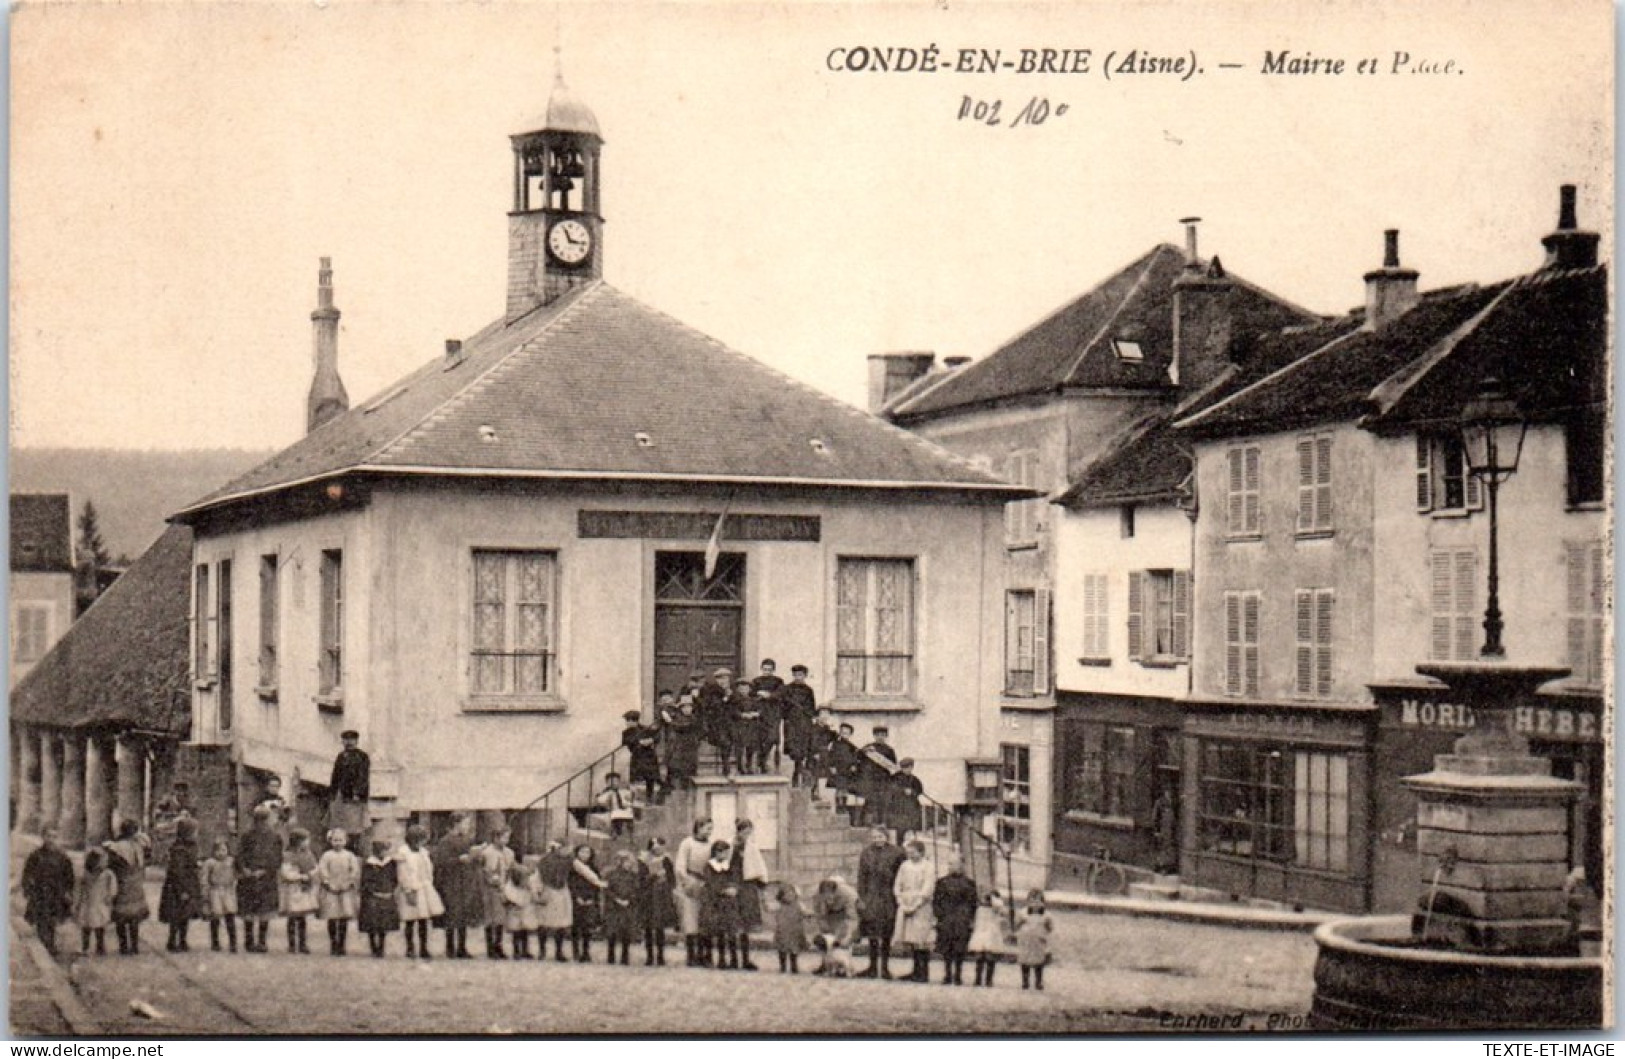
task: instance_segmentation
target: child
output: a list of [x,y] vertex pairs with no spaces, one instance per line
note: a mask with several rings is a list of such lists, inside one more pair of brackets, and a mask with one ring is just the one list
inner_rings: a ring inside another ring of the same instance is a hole
[[434,865],[429,851],[424,848],[429,832],[421,825],[411,825],[405,833],[405,845],[394,855],[397,866],[397,886],[396,893],[397,911],[406,933],[406,956],[427,960],[431,958],[428,942],[428,930],[431,919],[444,914],[445,907],[434,884]]
[[362,865],[359,880],[359,928],[368,934],[371,954],[376,958],[384,957],[388,933],[399,928],[401,921],[396,902],[396,894],[398,883],[398,865],[389,855],[389,843],[384,840],[374,840],[371,844],[371,854]]
[[1006,906],[1000,895],[991,888],[983,897],[975,915],[968,951],[975,959],[975,985],[991,987],[994,983],[995,970],[1001,956],[1010,950],[1006,940],[1008,924],[1005,914]]
[[741,678],[735,682],[733,691],[726,701],[726,716],[732,729],[731,741],[736,755],[736,762],[740,775],[748,775],[759,771],[758,751],[764,744],[765,723],[762,716],[762,705],[751,692],[751,681]]
[[507,959],[503,946],[503,935],[508,913],[507,897],[504,890],[516,861],[515,853],[508,845],[510,831],[505,827],[497,827],[490,835],[485,845],[479,849],[476,859],[481,873],[486,953],[490,959]]
[[230,952],[237,952],[236,914],[238,909],[236,892],[237,884],[235,859],[231,856],[229,843],[224,838],[214,841],[211,857],[205,861],[202,870],[204,910],[209,922],[212,951],[220,951],[220,926],[224,921]]
[[316,865],[315,877],[319,885],[317,914],[327,922],[331,956],[346,956],[348,926],[359,910],[360,861],[348,847],[349,834],[341,828],[333,828],[327,832],[328,848]]
[[671,858],[667,853],[665,840],[657,836],[650,839],[641,858],[643,892],[641,900],[643,936],[646,966],[665,966],[666,930],[680,925],[674,892],[676,884],[675,870]]
[[513,941],[513,959],[534,959],[529,947],[530,933],[538,927],[535,902],[536,891],[535,866],[539,858],[530,855],[521,861],[516,860],[510,868],[502,889],[504,908],[503,923]]
[[1028,989],[1030,978],[1035,989],[1043,991],[1043,970],[1048,960],[1049,938],[1054,928],[1053,920],[1046,912],[1043,891],[1036,888],[1028,892],[1026,909],[1016,926],[1017,956],[1021,971],[1023,990]]
[[286,920],[288,949],[289,953],[308,954],[307,933],[307,917],[318,909],[315,874],[317,865],[316,859],[309,850],[309,834],[303,828],[292,828],[289,833],[288,846],[279,873],[282,910]]
[[555,962],[567,962],[563,947],[566,936],[570,934],[573,926],[573,899],[568,885],[573,873],[574,860],[559,841],[549,841],[548,851],[537,864],[536,879],[539,895],[536,899],[537,911],[538,959],[545,958],[545,938],[549,933],[554,938]]
[[73,906],[73,916],[81,931],[81,953],[89,955],[93,936],[96,955],[105,955],[105,929],[112,920],[112,903],[117,890],[117,877],[107,865],[105,856],[100,850],[92,849],[85,854],[84,872],[76,887]]
[[605,874],[604,913],[604,930],[609,949],[608,963],[615,964],[617,942],[620,947],[620,964],[628,965],[630,945],[640,926],[643,917],[641,905],[643,882],[635,855],[629,850],[620,850],[615,855],[613,867]]
[[678,702],[675,712],[666,724],[665,741],[667,782],[669,789],[686,790],[693,788],[693,779],[697,772],[701,724],[696,712],[696,704],[692,695],[685,692]]
[[774,942],[778,952],[779,973],[799,974],[798,956],[808,948],[805,925],[805,914],[801,906],[797,889],[792,883],[784,882],[778,888],[774,924]]
[[700,919],[701,933],[711,939],[717,969],[740,969],[740,956],[737,941],[740,930],[738,877],[732,870],[732,843],[719,840],[713,842],[705,869]]
[[635,812],[632,792],[621,785],[622,779],[619,773],[611,772],[606,775],[606,787],[595,799],[596,803],[607,815],[610,825],[612,837],[618,839],[631,836],[634,831]]
[[160,898],[159,919],[170,927],[166,950],[172,952],[188,952],[187,934],[190,921],[202,912],[201,872],[198,864],[196,840],[197,824],[194,818],[182,815],[175,823],[175,837],[169,849],[166,871]]
[[[634,788],[641,782],[644,786],[644,797],[647,802],[656,803],[661,793],[661,776],[658,749],[658,729],[652,725],[646,726],[641,723],[641,713],[636,710],[629,710],[623,715],[626,725],[622,734],[622,745],[628,748],[630,756],[630,782]],[[661,691],[655,716],[658,722],[660,709],[670,709],[675,701],[670,691]]]
[[568,886],[572,907],[571,935],[573,952],[577,962],[591,962],[591,940],[601,922],[600,895],[606,884],[596,871],[594,848],[584,844],[577,847],[568,880]]

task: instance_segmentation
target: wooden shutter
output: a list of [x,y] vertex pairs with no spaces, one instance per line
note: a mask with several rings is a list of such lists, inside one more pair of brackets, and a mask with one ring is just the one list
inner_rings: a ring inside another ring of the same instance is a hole
[[1296,443],[1298,479],[1297,530],[1301,533],[1315,529],[1315,439],[1301,436]]
[[1142,571],[1131,571],[1129,575],[1128,619],[1128,651],[1130,659],[1138,660],[1144,657],[1144,607],[1146,574]]
[[1227,531],[1231,534],[1240,534],[1244,528],[1244,452],[1239,448],[1232,448],[1227,452],[1228,466],[1228,494]]
[[1418,511],[1425,512],[1431,511],[1433,507],[1433,495],[1431,453],[1432,447],[1430,440],[1426,435],[1418,434],[1416,438],[1416,460],[1415,464],[1416,482],[1416,506]]
[[1175,570],[1173,575],[1172,640],[1173,656],[1187,660],[1190,656],[1190,614],[1191,576],[1189,571]]
[[1455,660],[1472,661],[1477,655],[1475,640],[1478,619],[1476,601],[1477,576],[1476,553],[1473,549],[1462,549],[1454,553],[1452,558],[1454,587],[1453,602],[1455,633]]
[[1314,448],[1314,511],[1315,529],[1330,530],[1333,525],[1333,504],[1331,458],[1333,438],[1329,435],[1316,438]]
[[1258,695],[1260,680],[1259,645],[1260,611],[1260,599],[1257,593],[1247,593],[1243,598],[1242,612],[1243,660],[1243,694]]
[[1484,502],[1482,483],[1479,477],[1471,473],[1466,464],[1465,449],[1463,449],[1463,459],[1462,472],[1464,480],[1464,490],[1465,506],[1469,509],[1478,510],[1483,508]]
[[1314,629],[1313,625],[1314,593],[1310,590],[1300,589],[1295,591],[1295,692],[1300,695],[1309,695],[1313,687],[1314,651]]
[[1051,590],[1047,588],[1037,588],[1034,593],[1033,634],[1033,690],[1035,694],[1048,694],[1050,689],[1051,660],[1050,656],[1051,628]]
[[1249,447],[1244,450],[1244,485],[1245,493],[1244,516],[1244,531],[1249,534],[1256,534],[1260,532],[1260,491],[1261,487],[1260,450],[1256,447]]
[[1226,593],[1224,598],[1225,606],[1225,637],[1226,645],[1225,668],[1225,689],[1227,694],[1240,694],[1242,683],[1241,610],[1241,600],[1238,593]]
[[[1589,542],[1565,542],[1567,605],[1568,616],[1566,624],[1568,665],[1576,679],[1588,682],[1600,678],[1600,669],[1592,670],[1592,641],[1591,594],[1595,585],[1600,599],[1601,577],[1600,548]],[[1593,564],[1591,553],[1595,546],[1599,560]]]
[[1437,661],[1451,660],[1452,656],[1454,613],[1451,603],[1453,596],[1452,554],[1447,551],[1434,551],[1429,555],[1430,575],[1430,608],[1431,622],[1428,658]]
[[1314,616],[1315,654],[1314,692],[1318,696],[1331,696],[1333,680],[1332,659],[1332,624],[1334,593],[1330,588],[1316,591],[1314,601],[1315,611]]

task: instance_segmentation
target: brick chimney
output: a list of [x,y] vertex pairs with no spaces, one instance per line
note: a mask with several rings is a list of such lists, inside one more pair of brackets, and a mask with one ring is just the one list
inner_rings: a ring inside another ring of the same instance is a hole
[[1175,385],[1192,389],[1199,388],[1212,380],[1227,366],[1232,333],[1232,309],[1230,304],[1233,286],[1217,256],[1204,266],[1198,255],[1197,232],[1200,217],[1181,218],[1186,230],[1186,264],[1173,285],[1173,358],[1170,368],[1170,379]]
[[1594,267],[1598,262],[1598,248],[1600,237],[1598,233],[1578,230],[1576,215],[1576,185],[1566,184],[1560,187],[1560,214],[1556,230],[1544,237],[1541,242],[1546,251],[1546,257],[1542,267],[1546,269],[1573,269]]
[[930,352],[903,352],[868,355],[868,383],[867,406],[871,414],[880,415],[896,395],[931,371],[935,363],[935,354]]
[[307,400],[307,433],[312,432],[325,423],[347,411],[349,407],[348,396],[337,369],[337,340],[340,312],[333,303],[331,259],[323,256],[320,260],[317,309],[311,314],[314,336],[314,374]]
[[1385,249],[1382,267],[1365,274],[1366,294],[1366,309],[1363,330],[1374,330],[1399,317],[1417,304],[1419,300],[1417,284],[1419,274],[1414,269],[1401,268],[1399,254],[1399,233],[1397,229],[1387,229],[1385,233]]

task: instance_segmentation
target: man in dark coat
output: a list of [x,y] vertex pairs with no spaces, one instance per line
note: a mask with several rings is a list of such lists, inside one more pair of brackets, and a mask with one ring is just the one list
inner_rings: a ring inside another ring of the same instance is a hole
[[781,693],[786,683],[776,673],[776,663],[772,658],[762,659],[759,675],[751,680],[751,691],[760,706],[765,727],[768,748],[777,766],[781,739],[781,729],[783,710]]
[[885,725],[873,727],[873,741],[860,750],[853,770],[855,791],[863,800],[864,806],[861,816],[861,823],[884,826],[889,815],[890,777],[897,760],[896,751],[888,744],[889,730]]
[[825,753],[825,772],[835,793],[836,809],[847,810],[847,795],[854,787],[859,760],[858,750],[852,738],[854,731],[852,724],[841,723],[838,728],[836,736],[830,743]]
[[70,860],[57,845],[57,829],[47,826],[41,833],[41,846],[30,854],[25,862],[21,878],[21,888],[26,902],[25,919],[33,927],[47,951],[54,957],[57,953],[57,925],[70,917],[75,872]]
[[346,730],[341,735],[343,748],[335,759],[329,789],[329,826],[345,830],[351,850],[356,853],[362,848],[361,836],[367,825],[367,808],[370,795],[370,756],[359,748],[359,733],[353,730]]
[[968,949],[979,899],[976,883],[964,874],[962,862],[957,854],[950,854],[947,873],[935,883],[932,900],[932,910],[936,923],[938,952],[943,956],[945,968],[942,984],[962,985],[962,968]]
[[732,684],[730,669],[720,667],[713,672],[712,679],[699,688],[694,698],[703,739],[717,749],[724,776],[731,773],[734,750],[732,725],[729,708]]
[[814,734],[817,715],[816,694],[806,682],[808,671],[806,666],[798,664],[791,667],[792,680],[779,690],[783,728],[784,753],[794,762],[792,783],[796,785],[811,784],[813,777],[812,763]]
[[431,851],[434,885],[442,899],[445,909],[441,923],[445,936],[447,958],[472,958],[467,949],[467,932],[469,927],[484,924],[484,899],[480,868],[473,855],[473,816],[466,814],[459,817],[452,829],[437,842]]
[[857,882],[859,898],[859,934],[869,942],[869,965],[858,977],[891,979],[890,964],[890,951],[897,910],[894,885],[898,869],[906,858],[902,848],[892,844],[885,829],[878,828],[871,830],[869,843],[860,855]]
[[914,762],[912,758],[902,758],[898,763],[898,770],[889,777],[889,796],[887,800],[887,825],[895,830],[899,841],[903,840],[907,832],[921,830],[921,807],[919,799],[923,792],[923,783],[913,772]]

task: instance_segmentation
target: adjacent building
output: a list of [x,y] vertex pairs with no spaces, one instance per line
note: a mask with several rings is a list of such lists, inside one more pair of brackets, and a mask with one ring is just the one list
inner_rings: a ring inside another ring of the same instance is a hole
[[64,634],[75,617],[74,566],[70,497],[66,494],[13,494],[10,498],[10,687],[14,687]]

